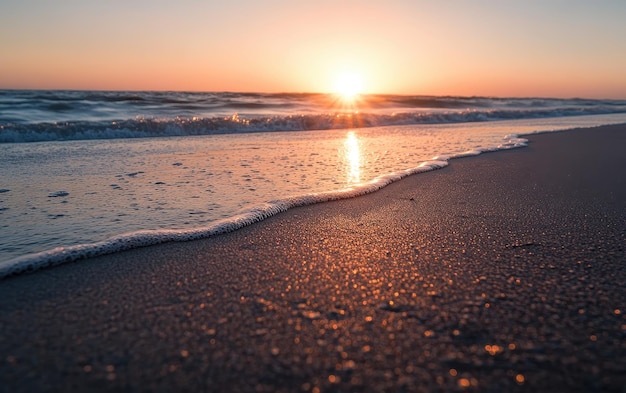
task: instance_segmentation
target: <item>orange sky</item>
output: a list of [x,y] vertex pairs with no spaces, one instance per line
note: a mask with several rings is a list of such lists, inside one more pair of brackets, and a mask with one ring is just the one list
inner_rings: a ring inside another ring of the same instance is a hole
[[621,0],[596,2],[572,0],[532,1],[444,1],[372,0],[316,1],[258,0],[202,1],[131,0],[89,1],[10,0],[0,3],[0,88],[61,89],[326,92],[333,91],[337,75],[347,72],[359,75],[365,92],[407,94],[626,98],[626,51],[623,46],[626,35],[626,2]]

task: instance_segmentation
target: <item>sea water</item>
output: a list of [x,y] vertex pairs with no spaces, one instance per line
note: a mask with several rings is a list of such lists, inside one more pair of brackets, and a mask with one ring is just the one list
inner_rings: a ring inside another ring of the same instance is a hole
[[197,239],[234,230],[292,207],[365,194],[407,175],[443,167],[451,158],[522,146],[526,143],[520,134],[626,122],[626,101],[384,96],[367,96],[356,102],[346,102],[329,95],[307,94],[281,94],[0,91],[0,276],[45,266],[162,242]]

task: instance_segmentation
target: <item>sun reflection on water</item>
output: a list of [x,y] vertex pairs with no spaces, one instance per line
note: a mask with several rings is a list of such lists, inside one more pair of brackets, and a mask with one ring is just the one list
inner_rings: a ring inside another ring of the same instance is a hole
[[352,185],[360,183],[361,173],[361,154],[359,141],[354,131],[347,132],[347,135],[344,144],[344,157],[346,164],[346,170],[347,184]]

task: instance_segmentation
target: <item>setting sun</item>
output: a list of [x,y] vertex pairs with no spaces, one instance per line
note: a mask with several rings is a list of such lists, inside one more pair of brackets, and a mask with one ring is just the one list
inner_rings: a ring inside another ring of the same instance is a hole
[[359,74],[351,72],[345,72],[338,75],[335,81],[334,92],[339,95],[345,100],[353,100],[355,97],[363,92],[363,82],[361,77]]

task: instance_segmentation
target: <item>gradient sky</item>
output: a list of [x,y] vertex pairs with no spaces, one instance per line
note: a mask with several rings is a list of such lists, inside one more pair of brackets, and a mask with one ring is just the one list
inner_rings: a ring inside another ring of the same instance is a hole
[[626,0],[546,0],[500,1],[333,0],[203,0],[1,0],[0,5],[0,88],[292,92],[327,92],[332,90],[338,73],[350,72],[361,76],[364,92],[406,94],[626,98]]

